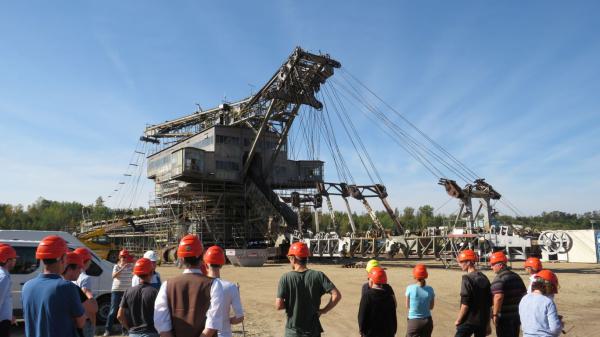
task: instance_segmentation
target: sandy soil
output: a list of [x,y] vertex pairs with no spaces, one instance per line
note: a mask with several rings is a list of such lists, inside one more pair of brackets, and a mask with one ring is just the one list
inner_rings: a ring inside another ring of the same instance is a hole
[[[556,298],[559,313],[564,316],[568,336],[596,336],[600,330],[600,265],[592,264],[556,263],[545,266],[557,272],[561,285],[560,291]],[[246,314],[246,320],[244,324],[245,336],[282,336],[285,319],[285,313],[274,310],[274,300],[279,277],[291,268],[286,264],[271,264],[261,268],[245,268],[226,266],[221,273],[223,278],[240,284],[242,300]],[[343,299],[335,309],[321,318],[325,332],[323,336],[358,336],[357,315],[361,285],[367,280],[364,269],[343,268],[338,265],[312,264],[311,268],[325,272],[342,293]],[[429,268],[429,283],[436,291],[436,306],[433,311],[434,327],[433,336],[452,336],[454,332],[453,323],[456,317],[458,307],[461,272],[457,270],[448,270],[435,261],[425,261]],[[407,260],[382,263],[388,270],[388,278],[398,297],[399,303],[403,303],[405,287],[412,282],[411,269],[418,261]],[[398,336],[404,336],[406,327],[406,310],[402,304],[397,310],[398,323]],[[181,271],[171,266],[158,267],[164,281]],[[521,274],[527,285],[527,276],[522,268],[522,263],[515,263],[513,267],[517,273]],[[238,325],[234,327],[234,336],[242,336],[242,325]],[[491,280],[494,272],[487,270],[485,272]],[[323,304],[328,299],[326,294],[323,299]]]

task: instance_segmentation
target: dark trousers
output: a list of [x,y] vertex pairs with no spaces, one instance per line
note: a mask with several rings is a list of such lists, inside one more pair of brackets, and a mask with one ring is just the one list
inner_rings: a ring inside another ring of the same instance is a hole
[[431,317],[426,318],[407,319],[407,330],[406,337],[431,337],[433,329],[433,322]]
[[105,330],[109,332],[112,332],[112,327],[118,311],[121,300],[123,296],[124,292],[120,291],[113,291],[111,294],[111,304],[109,314],[106,321]]
[[9,320],[4,320],[0,322],[0,337],[10,337],[11,321]]
[[497,321],[496,329],[496,333],[497,337],[518,337],[520,330],[520,319],[517,315],[516,317],[499,317]]
[[456,332],[455,337],[469,337],[474,334],[474,337],[486,337],[486,327],[463,323],[463,324],[458,325],[456,328]]

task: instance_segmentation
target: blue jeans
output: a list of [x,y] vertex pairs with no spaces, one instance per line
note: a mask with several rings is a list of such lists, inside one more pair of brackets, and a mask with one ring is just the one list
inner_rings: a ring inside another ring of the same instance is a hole
[[112,329],[114,321],[116,317],[121,300],[123,296],[124,292],[120,291],[113,291],[111,294],[111,302],[110,311],[106,321],[105,330],[112,333]]
[[86,320],[85,324],[82,330],[83,332],[83,336],[86,337],[94,337],[95,335],[95,326],[92,326],[92,324],[90,320],[88,320],[90,319]]

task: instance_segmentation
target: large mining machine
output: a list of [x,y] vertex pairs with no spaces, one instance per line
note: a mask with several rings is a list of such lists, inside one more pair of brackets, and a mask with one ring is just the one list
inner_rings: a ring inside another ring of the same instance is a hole
[[[129,246],[167,248],[164,258],[185,233],[196,233],[207,244],[218,244],[228,248],[262,248],[304,240],[315,257],[376,256],[384,253],[388,256],[418,257],[431,256],[450,263],[461,249],[476,247],[484,258],[493,250],[504,249],[513,257],[523,258],[532,253],[535,247],[550,247],[554,251],[569,250],[567,239],[551,233],[536,239],[495,221],[494,204],[502,199],[499,192],[351,74],[327,54],[312,54],[298,47],[264,85],[250,97],[234,102],[226,102],[207,110],[200,109],[188,115],[158,124],[147,126],[140,140],[153,148],[147,159],[147,176],[155,182],[155,199],[150,203],[158,212],[143,223],[144,233],[129,233],[118,229],[112,236]],[[355,124],[367,122],[373,125],[368,136],[387,136],[391,145],[395,144],[424,167],[460,205],[453,224],[439,228],[405,228],[390,205],[388,193],[378,170],[384,163],[376,163],[361,138],[363,134]],[[351,232],[341,234],[331,200],[340,197],[347,212]],[[321,143],[327,148],[339,182],[325,182],[324,163],[318,154]],[[350,203],[356,200],[373,222],[367,230],[356,228]],[[370,200],[379,199],[393,223],[392,228],[384,228]],[[336,139],[341,135],[347,136],[346,145],[355,149],[355,156],[344,152]],[[331,218],[326,229],[319,225],[324,203]],[[367,172],[359,180],[368,178],[369,184],[358,184],[354,177],[356,166]],[[295,141],[303,138],[304,159],[298,159]],[[466,187],[461,187],[457,181],[463,181]]]

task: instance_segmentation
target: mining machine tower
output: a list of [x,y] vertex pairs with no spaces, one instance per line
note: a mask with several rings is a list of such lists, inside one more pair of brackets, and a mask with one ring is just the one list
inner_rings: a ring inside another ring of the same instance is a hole
[[229,247],[256,247],[264,244],[279,231],[280,227],[298,228],[298,215],[283,199],[296,189],[313,191],[323,180],[323,162],[318,160],[292,160],[288,158],[287,135],[303,104],[319,111],[324,105],[314,96],[325,82],[341,64],[326,55],[318,55],[307,52],[298,47],[260,90],[251,97],[232,103],[224,103],[212,109],[195,112],[189,115],[146,128],[142,140],[155,144],[155,151],[148,156],[147,177],[154,180],[156,200],[152,203],[165,215],[171,216],[175,221],[169,242],[174,242],[185,233],[197,233],[207,245],[214,243]]

